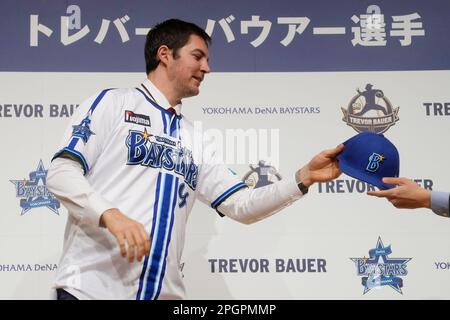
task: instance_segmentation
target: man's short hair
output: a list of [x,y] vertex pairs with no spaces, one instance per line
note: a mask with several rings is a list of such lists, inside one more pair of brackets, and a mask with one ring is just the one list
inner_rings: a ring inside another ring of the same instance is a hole
[[147,74],[156,69],[160,61],[157,57],[157,52],[160,46],[164,45],[173,50],[173,56],[176,58],[179,49],[186,45],[191,35],[194,34],[202,38],[208,46],[211,42],[211,38],[205,31],[195,24],[176,19],[170,19],[158,24],[149,31],[146,37],[145,51],[146,69]]

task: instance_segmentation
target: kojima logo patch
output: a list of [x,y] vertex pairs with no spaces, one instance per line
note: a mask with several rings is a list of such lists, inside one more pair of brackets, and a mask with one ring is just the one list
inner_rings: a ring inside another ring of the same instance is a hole
[[136,124],[150,127],[151,126],[150,117],[146,115],[138,114],[128,110],[126,110],[125,113],[125,122],[129,123],[133,123]]

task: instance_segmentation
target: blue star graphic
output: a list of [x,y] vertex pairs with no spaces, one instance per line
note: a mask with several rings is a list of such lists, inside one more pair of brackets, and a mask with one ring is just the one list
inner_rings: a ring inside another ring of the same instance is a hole
[[24,179],[22,180],[9,180],[16,186],[16,197],[21,198],[20,203],[22,210],[21,215],[23,215],[33,208],[40,207],[47,207],[59,216],[59,211],[60,203],[51,192],[49,192],[46,186],[46,178],[48,170],[45,170],[42,160],[40,160],[37,169],[29,173],[29,180]]
[[91,120],[89,119],[89,115],[78,125],[74,125],[72,134],[73,136],[78,137],[82,139],[84,143],[87,143],[91,135],[95,135],[95,133],[90,130],[90,126]]
[[[371,290],[373,288],[387,285],[402,295],[401,287],[403,286],[403,281],[400,277],[407,274],[406,265],[412,258],[389,258],[389,256],[392,252],[391,245],[385,247],[382,242],[381,237],[379,237],[375,248],[370,250],[369,253],[370,258],[351,258],[357,267],[358,271],[358,275],[367,276],[362,278],[362,283],[364,286],[364,294]],[[379,261],[381,256],[382,262]]]

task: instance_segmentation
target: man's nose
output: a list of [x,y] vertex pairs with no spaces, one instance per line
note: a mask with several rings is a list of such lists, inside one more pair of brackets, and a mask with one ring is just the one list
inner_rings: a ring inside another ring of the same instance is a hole
[[202,65],[202,69],[201,67],[202,72],[206,73],[210,73],[211,71],[209,64],[208,60],[207,62],[206,60]]

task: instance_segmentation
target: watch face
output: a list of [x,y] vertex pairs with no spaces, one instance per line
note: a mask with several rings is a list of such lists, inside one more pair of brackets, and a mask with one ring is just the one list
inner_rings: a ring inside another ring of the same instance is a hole
[[301,181],[298,185],[298,186],[300,190],[303,194],[304,196],[308,191],[308,189]]

